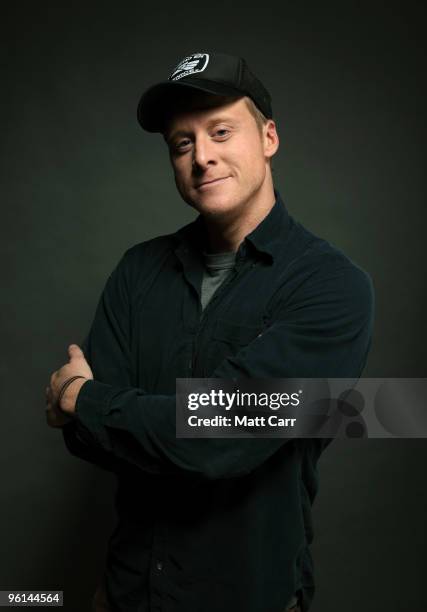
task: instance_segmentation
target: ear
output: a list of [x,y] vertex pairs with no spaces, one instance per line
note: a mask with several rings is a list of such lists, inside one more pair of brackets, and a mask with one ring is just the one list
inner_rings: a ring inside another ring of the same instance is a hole
[[279,147],[279,137],[277,131],[275,122],[271,119],[269,119],[263,127],[263,135],[264,151],[265,157],[270,158],[276,153]]

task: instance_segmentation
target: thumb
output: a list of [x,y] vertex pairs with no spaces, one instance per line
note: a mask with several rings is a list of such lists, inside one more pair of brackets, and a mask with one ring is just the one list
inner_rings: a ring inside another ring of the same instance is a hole
[[84,354],[83,352],[78,345],[74,344],[70,344],[68,348],[68,353],[70,360],[77,359],[84,359]]

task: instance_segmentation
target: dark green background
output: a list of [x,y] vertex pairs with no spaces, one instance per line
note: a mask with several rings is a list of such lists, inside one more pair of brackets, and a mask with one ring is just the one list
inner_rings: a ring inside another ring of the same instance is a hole
[[[422,3],[374,6],[370,3],[313,4],[289,2],[239,5],[219,1],[191,3],[46,3],[20,3],[2,14],[2,213],[2,435],[1,454],[0,589],[64,589],[67,612],[84,612],[102,568],[107,538],[113,525],[113,477],[67,454],[59,431],[45,426],[44,388],[52,371],[65,363],[67,344],[81,341],[88,330],[103,283],[125,249],[136,242],[174,230],[195,216],[177,194],[162,137],[143,133],[134,117],[139,96],[146,87],[166,77],[181,57],[194,52],[214,50],[242,55],[271,92],[281,143],[274,165],[275,182],[292,214],[315,233],[332,241],[372,275],[376,291],[376,327],[366,376],[423,377],[426,371],[425,209],[425,30]],[[316,536],[313,548],[318,586],[313,612],[426,610],[426,484],[427,444],[425,440],[340,441],[334,442],[319,462],[321,489],[314,508]]]

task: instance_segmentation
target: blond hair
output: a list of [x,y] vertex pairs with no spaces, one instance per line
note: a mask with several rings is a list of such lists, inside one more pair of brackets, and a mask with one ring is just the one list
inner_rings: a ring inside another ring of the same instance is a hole
[[268,120],[265,116],[256,105],[250,97],[246,96],[244,98],[247,107],[252,116],[253,116],[261,133],[264,125],[266,124]]

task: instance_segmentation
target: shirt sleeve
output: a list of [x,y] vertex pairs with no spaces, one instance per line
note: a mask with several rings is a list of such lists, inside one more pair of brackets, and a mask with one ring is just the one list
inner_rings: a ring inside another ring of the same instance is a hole
[[[94,368],[95,380],[87,381],[80,390],[76,405],[76,420],[90,434],[93,445],[112,456],[136,465],[143,470],[158,474],[173,473],[199,476],[210,479],[240,476],[249,473],[275,453],[288,440],[259,438],[244,439],[218,438],[188,439],[176,437],[175,395],[152,395],[132,385],[125,363],[129,330],[125,327],[127,302],[117,276],[110,278],[101,301],[89,343],[88,357],[96,366],[96,359],[103,359],[106,350],[112,355],[116,350],[118,356],[102,381],[98,379]],[[371,341],[373,314],[373,287],[369,276],[357,266],[340,264],[317,265],[283,303],[278,305],[273,322],[262,334],[233,356],[225,359],[211,376],[219,378],[240,378],[359,377],[364,366]],[[96,344],[96,354],[91,352],[100,325],[106,326],[107,340]],[[120,297],[116,311],[111,310],[112,291]],[[314,267],[308,260],[302,265]]]
[[[106,283],[97,307],[93,323],[89,333],[80,346],[92,370],[95,380],[102,382],[107,382],[123,388],[132,384],[130,368],[130,322],[131,316],[129,294],[129,249],[123,256],[109,277]],[[109,471],[115,471],[120,463],[120,457],[111,452],[109,448],[99,442],[97,436],[78,419],[74,419],[62,427],[63,436],[66,447],[71,454]]]

